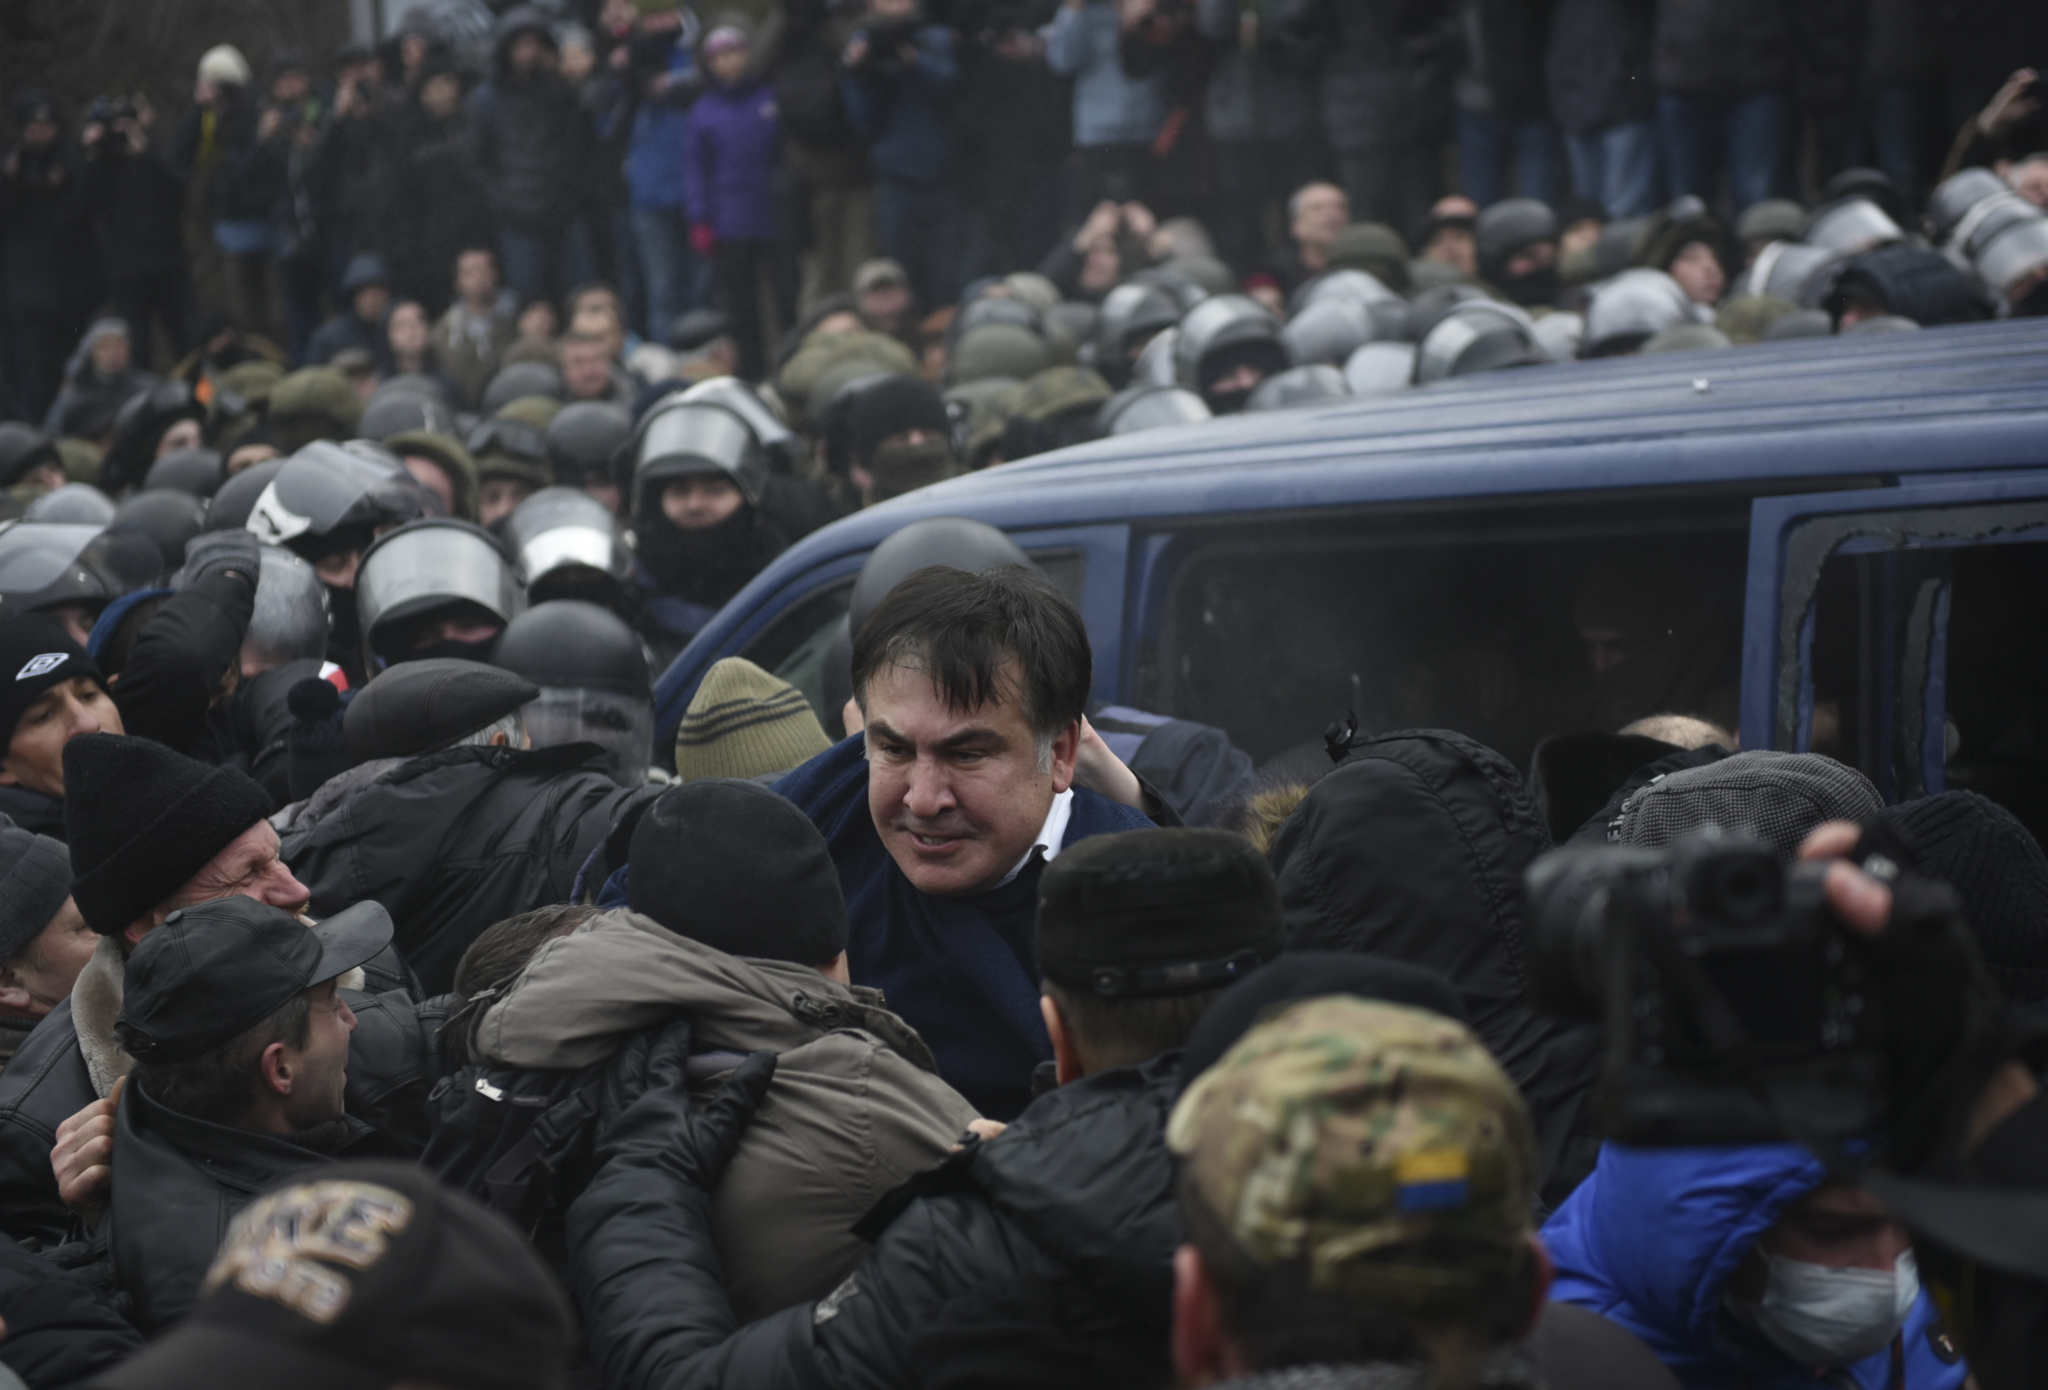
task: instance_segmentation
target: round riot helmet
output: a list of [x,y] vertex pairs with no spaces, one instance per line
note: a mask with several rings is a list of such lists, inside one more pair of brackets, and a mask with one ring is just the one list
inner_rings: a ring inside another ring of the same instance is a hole
[[1214,416],[1199,394],[1177,387],[1134,386],[1121,391],[1104,404],[1097,419],[1101,432],[1109,436],[1128,434],[1151,429],[1210,420]]
[[804,442],[754,388],[736,377],[725,376],[712,378],[689,387],[676,398],[685,403],[707,403],[724,407],[743,419],[777,471],[788,472],[806,452]]
[[266,545],[261,548],[259,577],[251,617],[241,646],[243,670],[265,672],[295,661],[323,659],[328,651],[331,623],[330,594],[312,565],[283,547]]
[[97,488],[84,483],[67,483],[37,497],[28,503],[23,516],[29,521],[75,525],[105,526],[111,522],[117,509],[113,500]]
[[1084,301],[1062,300],[1044,311],[1049,330],[1054,336],[1064,335],[1077,343],[1088,344],[1096,338],[1100,327],[1101,311],[1097,306]]
[[1988,169],[1977,167],[1962,170],[1939,184],[1930,197],[1926,214],[1927,225],[1935,240],[1945,245],[1967,240],[1974,227],[1972,213],[1990,199],[2016,195],[2006,182]]
[[1252,393],[1245,406],[1247,412],[1271,411],[1349,396],[1350,392],[1342,371],[1326,363],[1317,362],[1292,368],[1267,378]]
[[690,476],[719,475],[733,483],[748,503],[759,504],[769,474],[764,453],[744,418],[724,406],[672,397],[660,404],[643,419],[627,447],[633,466],[630,506],[633,517],[651,516],[659,511],[661,491],[667,483]]
[[202,499],[211,498],[219,488],[225,477],[222,456],[218,451],[202,448],[187,448],[173,451],[156,460],[150,467],[144,480],[144,490],[174,489]]
[[532,605],[573,597],[617,609],[632,562],[616,517],[605,505],[582,490],[558,486],[534,493],[509,515],[503,529],[504,538],[514,555],[518,574]]
[[981,574],[1010,565],[1034,566],[1029,556],[1003,531],[983,521],[960,517],[932,517],[910,523],[894,532],[874,549],[863,564],[853,590],[849,612],[850,631],[855,637],[871,612],[894,587],[917,571],[937,564]]
[[1802,237],[1806,244],[1847,255],[1853,255],[1904,240],[1906,233],[1877,202],[1862,196],[1851,196],[1835,200],[1815,209],[1807,220]]
[[1414,370],[1417,384],[1486,371],[1541,364],[1549,359],[1536,342],[1533,322],[1516,307],[1492,302],[1470,302],[1458,305],[1440,319],[1418,345]]
[[128,398],[115,413],[110,443],[102,465],[100,483],[111,494],[138,486],[161,451],[172,428],[189,421],[175,447],[191,447],[200,444],[207,411],[188,384],[178,380],[165,380]]
[[653,748],[654,719],[651,676],[641,639],[623,620],[604,608],[572,600],[557,600],[534,605],[508,623],[497,645],[494,662],[538,686],[541,694],[523,708],[524,725],[535,749],[587,742],[604,749],[606,774],[623,787],[645,782]]
[[2040,286],[2048,277],[2048,216],[1993,176],[1977,179],[1968,177],[1979,170],[1960,173],[1938,187],[1928,217],[1943,234],[1949,251],[1972,265],[1986,285],[2014,302],[2015,311],[2031,316],[2048,308],[2048,304],[2034,307],[2041,297]]
[[1639,268],[1627,271],[1595,289],[1586,312],[1586,329],[1581,351],[1586,358],[1632,354],[1653,335],[1682,322],[1697,321],[1683,289],[1663,271]]
[[1435,286],[1419,293],[1411,303],[1403,334],[1410,342],[1419,342],[1436,323],[1458,305],[1470,302],[1484,303],[1497,302],[1493,297],[1475,286],[1454,283]]
[[202,500],[188,493],[170,489],[146,489],[128,496],[115,510],[110,527],[132,527],[138,529],[154,543],[162,558],[160,573],[167,574],[183,565],[186,545],[204,530],[206,507]]
[[1290,366],[1279,325],[1265,307],[1244,295],[1223,295],[1207,299],[1190,310],[1178,328],[1173,350],[1176,383],[1200,393],[1213,411],[1223,415],[1240,409],[1258,383]]
[[1806,307],[1817,307],[1831,285],[1833,275],[1845,258],[1841,252],[1790,241],[1773,241],[1760,248],[1750,266],[1736,279],[1729,293],[1730,299],[1746,295],[1767,295]]
[[62,485],[63,473],[62,459],[51,437],[27,425],[16,422],[0,423],[0,487],[11,487],[26,480],[38,470],[45,470],[42,475],[53,487]]
[[424,431],[454,436],[458,429],[454,411],[440,400],[413,393],[394,393],[373,398],[365,407],[358,429],[363,438],[382,441],[403,433]]
[[1496,286],[1518,305],[1554,304],[1561,285],[1558,263],[1558,243],[1562,231],[1556,215],[1548,205],[1534,198],[1511,198],[1492,204],[1480,213],[1473,228],[1479,276]]
[[948,326],[947,335],[949,341],[956,341],[967,332],[984,325],[1001,323],[1021,327],[1044,338],[1045,326],[1039,311],[1016,298],[985,296],[970,301],[960,308]]
[[1860,198],[1871,202],[1894,224],[1902,226],[1911,219],[1908,207],[1892,178],[1881,170],[1870,167],[1850,167],[1830,177],[1820,190],[1818,202],[1824,205],[1852,198]]
[[1302,284],[1293,294],[1289,308],[1298,315],[1312,306],[1334,301],[1401,306],[1403,299],[1376,276],[1365,270],[1345,268],[1327,271]]
[[1358,299],[1331,298],[1310,303],[1299,311],[1281,331],[1291,358],[1299,364],[1323,363],[1336,364],[1345,361],[1360,345],[1376,340],[1398,337],[1406,316],[1405,304],[1392,314]]
[[401,373],[392,376],[379,383],[370,395],[368,405],[374,405],[390,397],[409,396],[428,401],[449,412],[453,411],[457,403],[451,396],[448,386],[440,378],[422,373]]
[[1129,379],[1137,357],[1157,335],[1174,326],[1199,298],[1180,290],[1173,284],[1129,280],[1113,289],[1104,300],[1096,322],[1094,364],[1112,384]]
[[356,607],[369,671],[397,661],[435,657],[455,657],[488,662],[502,628],[524,607],[513,558],[500,541],[478,525],[435,517],[411,522],[378,538],[363,556],[355,584]]
[[358,441],[348,446],[317,440],[294,453],[272,479],[249,513],[245,526],[263,543],[284,545],[316,565],[332,556],[365,550],[377,534],[420,515],[420,487],[394,455]]
[[1534,321],[1533,330],[1536,343],[1550,361],[1558,362],[1569,361],[1579,356],[1585,333],[1586,323],[1583,314],[1560,310],[1545,315]]
[[496,373],[486,387],[479,404],[481,412],[486,415],[494,414],[507,404],[522,397],[539,396],[560,400],[566,397],[566,387],[560,372],[553,366],[539,361],[523,361],[506,365]]
[[208,531],[244,528],[252,511],[271,483],[288,462],[284,457],[257,463],[226,479],[211,497],[208,508],[207,527]]
[[77,524],[23,520],[0,525],[0,619],[44,611],[59,619],[81,642],[102,609],[126,587],[107,567],[105,529],[97,524]]
[[1346,381],[1352,395],[1363,397],[1390,395],[1406,390],[1413,384],[1416,348],[1406,342],[1373,342],[1360,347],[1347,360],[1344,367]]
[[1132,362],[1127,385],[1175,386],[1177,382],[1175,361],[1180,330],[1177,325],[1163,329],[1153,336]]
[[552,455],[557,477],[569,486],[607,485],[611,480],[611,459],[633,434],[632,416],[626,408],[612,402],[582,401],[569,404],[558,413],[545,432],[545,442]]

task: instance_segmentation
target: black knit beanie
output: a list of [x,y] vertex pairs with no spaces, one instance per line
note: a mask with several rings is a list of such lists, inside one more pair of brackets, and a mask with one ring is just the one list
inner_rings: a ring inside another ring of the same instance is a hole
[[847,947],[848,927],[838,876],[822,836],[802,810],[758,783],[710,777],[668,789],[643,814],[631,839],[628,905],[677,934],[735,956],[761,958],[814,967],[828,963]]
[[71,875],[65,845],[9,823],[0,826],[0,963],[20,955],[54,918],[70,894]]
[[1948,882],[1961,897],[1967,924],[1977,940],[1992,978],[2012,1001],[2025,1006],[2048,998],[2048,855],[2011,812],[1975,792],[1953,791],[1900,804],[1888,814],[1916,848],[1920,873]]
[[884,440],[913,429],[923,429],[945,434],[952,428],[944,400],[937,390],[920,379],[904,376],[878,381],[859,392],[852,405],[851,433],[854,457],[865,463]]
[[21,718],[31,704],[53,686],[78,677],[88,677],[104,685],[101,673],[91,656],[54,620],[37,612],[0,622],[0,750],[11,740]]
[[198,762],[151,740],[112,734],[92,734],[72,739],[64,746],[65,820],[73,876],[72,895],[87,923],[102,935],[116,935],[177,890],[220,851],[272,811],[271,799],[258,783],[237,769]]
[[345,744],[342,722],[348,700],[331,681],[318,677],[310,677],[295,684],[287,694],[287,706],[294,719],[288,732],[288,794],[294,803],[311,797],[326,781],[354,766]]

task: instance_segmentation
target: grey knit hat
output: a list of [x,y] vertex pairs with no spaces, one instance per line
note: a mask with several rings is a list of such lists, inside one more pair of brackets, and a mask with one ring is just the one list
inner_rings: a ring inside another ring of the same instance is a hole
[[20,955],[58,913],[71,894],[71,869],[67,847],[54,839],[35,834],[9,822],[0,826],[0,962],[9,961]]
[[1711,825],[1730,830],[1746,830],[1769,842],[1788,863],[1807,834],[1829,820],[1865,821],[1883,809],[1878,792],[1862,773],[1823,755],[1750,750],[1705,766],[1659,776],[1627,798],[1608,831],[1610,840],[1629,847],[1657,849],[1686,834]]

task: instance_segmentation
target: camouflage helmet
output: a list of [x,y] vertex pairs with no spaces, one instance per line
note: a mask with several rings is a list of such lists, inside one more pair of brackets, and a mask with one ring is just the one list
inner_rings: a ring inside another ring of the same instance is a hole
[[1537,1157],[1530,1114],[1513,1084],[1471,1030],[1434,1012],[1349,996],[1330,996],[1296,1003],[1253,1029],[1184,1092],[1168,1123],[1167,1147],[1183,1160],[1183,1174],[1248,1258],[1264,1266],[1304,1262],[1313,1288],[1425,1310],[1451,1312],[1488,1293],[1529,1259]]

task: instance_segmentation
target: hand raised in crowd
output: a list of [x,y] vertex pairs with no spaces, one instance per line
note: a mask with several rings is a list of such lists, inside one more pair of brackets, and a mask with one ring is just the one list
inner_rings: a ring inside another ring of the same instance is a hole
[[2038,92],[2039,74],[2034,68],[2021,68],[2011,75],[1977,117],[1978,128],[1984,135],[1995,136],[2040,109],[2041,101]]
[[1123,805],[1143,811],[1144,807],[1143,789],[1137,777],[1107,745],[1085,717],[1081,720],[1081,737],[1077,753],[1073,784],[1095,792]]
[[106,1098],[92,1103],[60,1124],[50,1161],[58,1183],[59,1196],[65,1206],[95,1226],[106,1207],[112,1176],[111,1164],[116,1111],[128,1078],[118,1080]]

